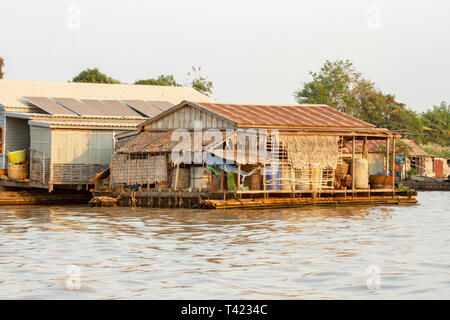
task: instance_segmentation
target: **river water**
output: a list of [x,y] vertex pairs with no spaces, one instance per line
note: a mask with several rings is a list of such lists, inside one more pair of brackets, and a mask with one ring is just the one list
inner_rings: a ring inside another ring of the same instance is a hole
[[418,197],[419,205],[409,206],[342,207],[335,208],[317,207],[252,211],[212,211],[136,208],[90,208],[82,206],[37,206],[0,208],[0,298],[49,299],[388,299],[450,299],[450,192],[421,192]]

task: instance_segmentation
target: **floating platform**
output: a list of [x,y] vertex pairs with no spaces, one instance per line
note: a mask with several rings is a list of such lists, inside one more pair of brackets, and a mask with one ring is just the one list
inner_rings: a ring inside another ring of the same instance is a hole
[[142,207],[183,208],[226,209],[232,209],[237,208],[246,209],[279,208],[298,207],[310,205],[315,206],[367,205],[392,204],[417,204],[416,196],[418,191],[410,190],[377,189],[379,190],[359,190],[355,191],[335,190],[316,192],[308,192],[294,193],[285,191],[271,192],[238,191],[234,192],[199,192],[157,190],[147,191],[102,192],[93,190],[94,196],[90,202],[90,206],[119,206]]
[[0,191],[0,205],[45,205],[68,204],[87,204],[91,198],[91,194],[87,192],[73,192],[55,191],[50,193],[46,190],[28,190],[26,191]]

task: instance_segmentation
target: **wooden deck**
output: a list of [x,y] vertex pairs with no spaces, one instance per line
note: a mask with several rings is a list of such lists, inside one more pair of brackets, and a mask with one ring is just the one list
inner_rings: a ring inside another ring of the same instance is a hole
[[417,192],[412,190],[402,191],[387,189],[368,190],[322,190],[318,192],[304,190],[300,192],[293,193],[284,191],[266,192],[245,191],[229,192],[174,191],[168,190],[105,192],[92,190],[94,197],[91,201],[91,206],[124,206],[178,208],[191,208],[222,209],[233,208],[250,209],[292,207],[311,205],[324,205],[329,206],[352,205],[401,204],[415,204]]

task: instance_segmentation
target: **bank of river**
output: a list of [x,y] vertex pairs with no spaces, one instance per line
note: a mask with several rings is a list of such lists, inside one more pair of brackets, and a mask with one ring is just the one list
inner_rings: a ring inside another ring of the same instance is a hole
[[[429,298],[450,299],[450,192],[420,192],[418,198],[420,204],[412,206],[344,207],[332,208],[317,207],[256,211],[212,211],[136,208],[90,208],[82,206],[50,206],[0,207],[0,298],[27,298],[52,299],[71,298],[94,299],[122,298],[153,299],[262,299],[382,298],[417,299]],[[77,290],[78,271],[81,288]]]

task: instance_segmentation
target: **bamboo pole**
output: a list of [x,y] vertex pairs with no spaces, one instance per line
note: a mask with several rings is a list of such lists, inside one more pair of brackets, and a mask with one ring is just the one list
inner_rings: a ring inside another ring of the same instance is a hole
[[392,140],[392,186],[393,192],[395,189],[395,138],[392,138],[393,142]]
[[178,162],[176,170],[175,185],[175,190],[178,190],[178,186],[179,174],[179,168],[180,164]]
[[[354,135],[352,138],[352,192],[356,191],[355,190],[355,142],[356,138]],[[353,194],[352,195],[353,197]]]
[[42,178],[42,183],[45,183],[45,152],[43,152],[42,161],[42,165],[43,171],[42,169],[43,173]]
[[389,155],[390,145],[389,141],[390,142],[389,138],[386,138],[386,162],[385,175],[388,176],[389,174]]

